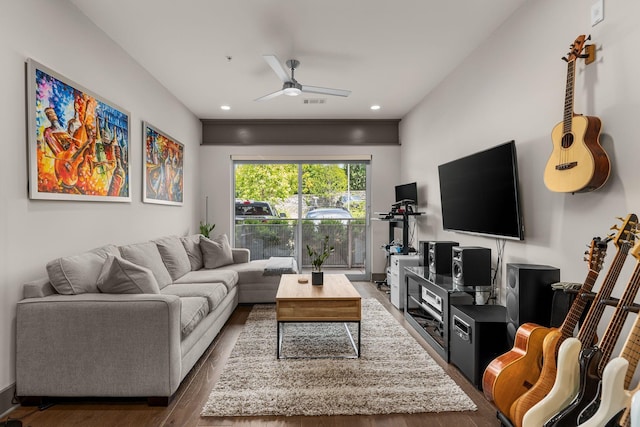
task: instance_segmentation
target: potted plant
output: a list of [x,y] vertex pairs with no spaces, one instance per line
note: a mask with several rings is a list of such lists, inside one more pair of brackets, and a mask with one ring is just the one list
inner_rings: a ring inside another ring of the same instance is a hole
[[329,241],[329,237],[327,234],[322,241],[322,247],[320,251],[316,251],[316,249],[312,248],[308,245],[306,246],[308,254],[311,259],[312,269],[312,285],[323,285],[323,273],[321,270],[322,266],[325,261],[334,251],[334,246],[329,246],[328,239]]
[[215,228],[215,224],[211,224],[200,222],[200,226],[199,226],[201,234],[208,238],[210,237],[210,232]]

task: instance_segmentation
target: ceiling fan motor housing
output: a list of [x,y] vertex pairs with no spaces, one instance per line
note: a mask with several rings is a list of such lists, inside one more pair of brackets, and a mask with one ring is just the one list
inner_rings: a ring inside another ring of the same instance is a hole
[[295,96],[299,95],[302,91],[302,85],[293,79],[291,80],[293,81],[284,82],[283,87],[284,94],[287,95],[291,96]]

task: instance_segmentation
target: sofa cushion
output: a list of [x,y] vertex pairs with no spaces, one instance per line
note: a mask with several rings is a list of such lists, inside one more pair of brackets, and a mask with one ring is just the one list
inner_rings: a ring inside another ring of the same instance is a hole
[[265,268],[269,260],[255,260],[247,263],[235,264],[224,267],[225,270],[230,270],[235,271],[238,275],[238,283],[242,284],[247,283],[258,283],[266,280],[264,273]]
[[57,293],[55,289],[51,284],[48,278],[43,277],[26,283],[23,286],[23,299],[32,298],[42,298],[47,296],[54,295]]
[[119,248],[123,258],[134,263],[150,269],[154,275],[160,288],[161,289],[172,283],[172,279],[161,257],[159,250],[154,242],[146,242],[142,243],[120,246]]
[[196,234],[194,235],[187,236],[180,238],[180,239],[187,253],[191,266],[191,270],[193,271],[201,269],[204,267],[202,252],[200,246],[200,234]]
[[181,326],[182,338],[183,338],[190,334],[196,327],[201,320],[207,316],[208,312],[208,303],[206,298],[202,297],[180,297],[181,305]]
[[98,289],[96,284],[103,265],[106,259],[109,254],[118,254],[118,248],[114,245],[108,245],[77,255],[59,258],[51,261],[47,263],[46,268],[51,284],[59,294],[70,295],[90,292],[97,293]]
[[180,240],[177,236],[168,236],[163,238],[155,240],[154,241],[160,253],[162,259],[172,279],[175,280],[182,276],[191,270],[191,264],[185,248]]
[[222,234],[213,239],[209,239],[203,236],[200,239],[200,246],[202,251],[204,263],[204,268],[209,269],[217,268],[234,263],[232,250],[228,238],[226,234]]
[[127,294],[159,294],[160,290],[157,282],[151,270],[147,268],[133,263],[119,256],[109,255],[103,266],[102,271],[98,279],[97,286],[102,293]]
[[189,283],[215,283],[217,282],[222,283],[226,286],[227,290],[231,290],[238,282],[238,274],[236,271],[226,268],[214,269],[206,269],[190,272],[185,275],[176,281],[175,282],[176,284]]
[[162,289],[161,293],[167,295],[173,295],[181,297],[203,297],[207,299],[208,305],[208,313],[212,312],[217,307],[227,294],[227,287],[221,283],[204,283],[184,284],[175,284],[169,285]]

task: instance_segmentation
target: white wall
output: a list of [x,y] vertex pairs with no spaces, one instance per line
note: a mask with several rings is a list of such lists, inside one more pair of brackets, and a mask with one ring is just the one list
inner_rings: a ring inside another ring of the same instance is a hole
[[[495,264],[495,243],[492,239],[442,231],[437,166],[442,163],[514,139],[517,146],[525,230],[525,242],[507,241],[504,261],[554,265],[560,268],[562,280],[583,283],[587,274],[583,253],[593,236],[606,236],[618,216],[623,217],[632,212],[640,215],[640,191],[634,186],[640,183],[638,118],[640,114],[640,57],[634,53],[640,42],[640,3],[636,0],[605,0],[605,20],[592,29],[589,21],[591,0],[539,0],[527,2],[454,72],[401,121],[401,168],[404,180],[415,180],[427,186],[429,199],[427,220],[420,223],[419,235],[421,240],[459,240],[464,245],[478,245],[492,248]],[[562,120],[567,66],[561,59],[569,50],[569,46],[579,34],[590,34],[597,47],[597,62],[587,66],[580,60],[576,71],[575,112],[601,117],[602,123],[601,143],[611,158],[611,177],[604,187],[594,192],[574,195],[548,192],[543,182],[543,171],[552,149],[550,133],[554,125]],[[619,295],[630,277],[636,260],[629,256],[614,293]],[[597,290],[616,250],[609,245],[607,261],[596,285]],[[606,311],[602,321],[606,325],[610,316]],[[504,264],[501,285],[504,299]]]
[[[208,196],[209,204],[209,222],[216,224],[215,233],[226,233],[232,236],[232,208],[234,199],[231,191],[232,179],[232,168],[231,155],[276,156],[371,155],[371,208],[371,212],[388,212],[395,197],[394,186],[400,183],[400,146],[367,147],[339,146],[316,147],[312,146],[276,146],[264,147],[202,146],[200,152],[202,191],[201,200]],[[388,231],[388,224],[380,221],[371,221],[372,238],[372,273],[384,273],[386,259],[381,247],[387,243]]]
[[[2,157],[0,201],[0,392],[15,381],[15,307],[22,294],[22,283],[46,275],[45,264],[51,259],[84,251],[107,243],[122,244],[146,240],[164,235],[194,232],[201,217],[197,211],[199,188],[197,155],[201,138],[200,121],[74,7],[64,0],[1,0],[0,5],[0,67],[2,74],[0,81],[0,115],[2,122]],[[26,103],[25,60],[30,57],[131,112],[130,136],[131,152],[132,203],[73,202],[29,200],[27,196]],[[142,149],[142,120],[146,120],[185,144],[185,205],[181,207],[145,204],[141,203]]]

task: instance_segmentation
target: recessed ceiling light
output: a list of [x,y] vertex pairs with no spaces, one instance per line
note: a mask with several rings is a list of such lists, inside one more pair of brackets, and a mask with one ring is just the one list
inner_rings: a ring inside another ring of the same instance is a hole
[[222,105],[220,108],[225,111],[227,111],[231,109],[232,108],[228,105]]
[[373,105],[369,108],[372,110],[378,110],[382,107],[379,105]]

